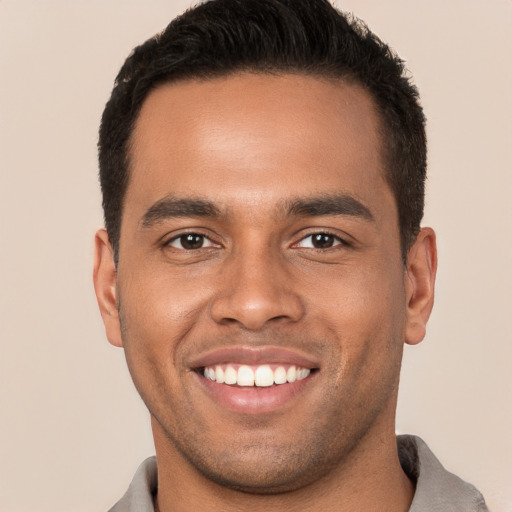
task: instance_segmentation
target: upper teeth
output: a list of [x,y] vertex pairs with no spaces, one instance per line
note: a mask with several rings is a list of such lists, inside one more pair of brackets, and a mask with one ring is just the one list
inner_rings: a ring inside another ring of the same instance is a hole
[[264,387],[272,386],[274,384],[283,384],[289,382],[291,383],[306,378],[310,373],[310,369],[297,367],[293,365],[286,368],[283,366],[277,366],[273,371],[270,365],[261,365],[253,368],[247,365],[242,365],[237,368],[232,365],[218,365],[205,367],[204,376],[209,379],[218,383],[222,383],[247,387],[251,386]]

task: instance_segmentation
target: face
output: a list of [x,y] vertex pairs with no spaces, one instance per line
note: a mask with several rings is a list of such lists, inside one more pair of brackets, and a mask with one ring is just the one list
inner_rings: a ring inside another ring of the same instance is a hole
[[297,75],[278,76],[243,74],[208,81],[186,81],[159,87],[146,99],[134,130],[130,158],[130,180],[124,203],[117,275],[108,261],[97,265],[110,269],[111,283],[105,287],[111,311],[103,312],[110,342],[124,347],[133,381],[152,414],[156,448],[217,483],[256,492],[297,488],[343,466],[353,448],[385,434],[394,435],[394,413],[403,343],[411,326],[411,281],[402,263],[396,203],[384,178],[378,119],[370,95],[356,85]]

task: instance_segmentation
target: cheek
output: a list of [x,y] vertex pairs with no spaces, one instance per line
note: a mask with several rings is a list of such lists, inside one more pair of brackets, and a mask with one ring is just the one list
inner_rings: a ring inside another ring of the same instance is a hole
[[338,340],[342,364],[339,370],[340,377],[349,369],[372,367],[377,373],[389,366],[390,359],[400,362],[404,337],[406,316],[405,293],[400,267],[395,269],[381,265],[373,267],[367,266],[363,269],[340,269],[332,271],[328,279],[316,280],[308,286],[310,293],[305,294],[308,298],[308,310],[317,324],[317,329],[327,329],[334,338]]
[[164,381],[179,379],[180,373],[187,371],[182,362],[181,352],[184,340],[194,338],[190,333],[195,333],[208,304],[209,292],[206,287],[202,287],[192,280],[177,279],[169,272],[154,272],[136,273],[121,276],[119,289],[120,311],[123,344],[129,369],[136,386],[142,396],[146,394],[142,388],[152,385],[165,389]]
[[304,294],[309,305],[308,309],[329,317],[333,321],[348,322],[363,329],[374,324],[383,323],[383,329],[390,321],[395,322],[405,315],[405,291],[403,283],[403,276],[400,270],[383,264],[371,266],[363,265],[346,268],[341,266],[329,269],[322,275],[315,275],[304,281]]
[[183,330],[188,330],[193,323],[197,321],[197,317],[208,303],[210,292],[209,288],[201,279],[189,278],[182,272],[164,269],[156,271],[150,269],[139,273],[132,273],[128,278],[123,280],[119,292],[121,304],[125,320],[129,322],[130,330],[135,329],[145,330],[150,337],[153,331],[165,330],[171,338]]

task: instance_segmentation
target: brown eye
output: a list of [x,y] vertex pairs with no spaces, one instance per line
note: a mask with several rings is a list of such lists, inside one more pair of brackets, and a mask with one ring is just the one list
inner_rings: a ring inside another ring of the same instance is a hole
[[314,248],[322,249],[329,248],[333,246],[335,241],[334,236],[327,234],[323,233],[319,233],[312,236],[312,244]]
[[328,233],[324,233],[320,232],[309,235],[305,237],[299,242],[298,247],[306,248],[323,249],[327,249],[343,244],[343,240],[336,236]]
[[168,244],[170,246],[177,249],[190,250],[195,250],[200,249],[206,247],[210,247],[214,244],[205,236],[201,234],[195,233],[186,233],[175,238],[171,240]]

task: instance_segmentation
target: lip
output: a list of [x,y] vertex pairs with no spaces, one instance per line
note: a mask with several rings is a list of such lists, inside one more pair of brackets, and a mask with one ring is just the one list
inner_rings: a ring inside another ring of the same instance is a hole
[[272,364],[294,365],[300,367],[310,369],[319,369],[319,363],[309,356],[298,351],[286,349],[280,347],[267,346],[263,347],[238,347],[216,349],[198,356],[191,361],[190,366],[192,370],[191,374],[208,398],[220,407],[236,413],[254,415],[275,412],[292,404],[298,396],[306,393],[308,388],[315,382],[318,372],[313,372],[303,380],[266,387],[242,387],[234,385],[221,384],[205,378],[199,370],[207,366],[230,363],[251,365]]
[[237,413],[254,415],[273,412],[281,409],[291,403],[298,395],[302,395],[315,379],[316,373],[311,374],[302,380],[289,383],[260,388],[258,387],[242,387],[217,383],[206,378],[195,372],[193,372],[200,385],[210,399],[211,399],[220,407]]
[[320,368],[319,362],[310,356],[301,352],[280,347],[268,346],[253,347],[243,346],[216,349],[203,353],[191,360],[189,365],[191,369],[196,369],[219,364],[244,364],[249,365],[274,364],[293,365],[307,369]]

